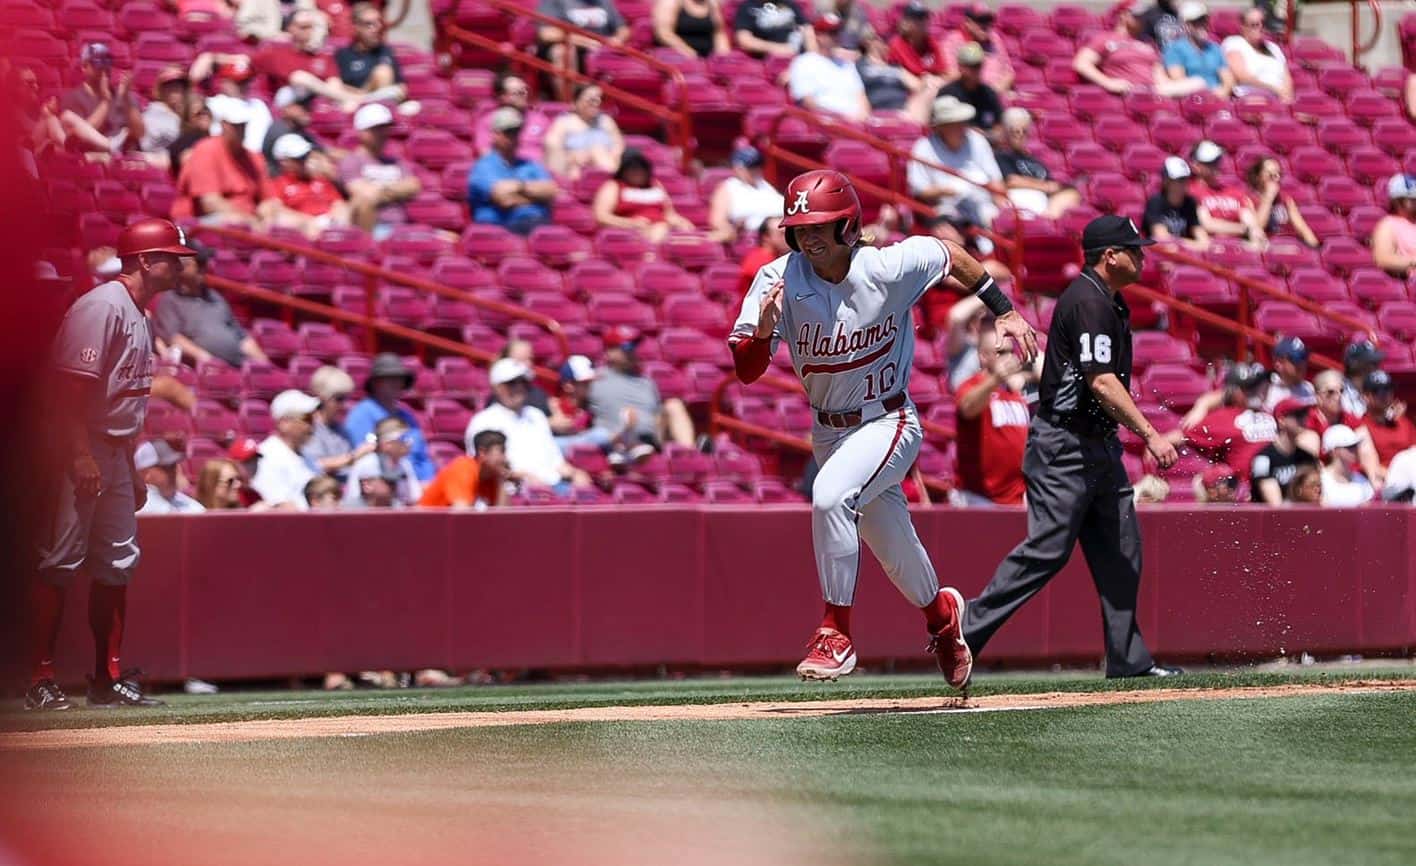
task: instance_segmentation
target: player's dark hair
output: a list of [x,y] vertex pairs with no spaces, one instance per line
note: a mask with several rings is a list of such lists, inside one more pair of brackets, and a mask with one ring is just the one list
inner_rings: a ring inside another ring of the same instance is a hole
[[473,436],[473,448],[474,454],[480,454],[494,447],[500,447],[505,448],[507,440],[505,434],[496,430],[483,430]]
[[1108,248],[1103,248],[1084,252],[1084,264],[1088,267],[1094,268],[1105,254]]

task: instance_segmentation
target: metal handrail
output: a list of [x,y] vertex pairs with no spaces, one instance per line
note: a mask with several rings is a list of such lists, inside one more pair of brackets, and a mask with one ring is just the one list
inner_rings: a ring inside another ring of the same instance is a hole
[[399,285],[458,301],[512,318],[524,320],[542,327],[556,340],[562,359],[570,355],[568,340],[560,323],[549,317],[524,307],[484,298],[459,289],[312,248],[229,227],[215,226],[195,226],[191,229],[194,234],[211,234],[276,251],[304,257],[319,262],[335,266],[363,276],[365,281],[365,315],[371,319],[375,318],[375,305],[378,283],[382,281]]
[[[1365,43],[1361,41],[1359,5],[1363,0],[1327,0],[1327,2],[1347,2],[1350,8],[1350,25],[1351,61],[1353,65],[1362,68],[1359,58],[1373,49],[1382,32],[1382,11],[1378,0],[1364,0],[1372,13],[1374,26],[1370,37]],[[1297,0],[1287,0],[1284,39],[1285,45],[1290,45],[1297,27],[1298,9]],[[1304,0],[1308,3],[1326,2],[1324,0]]]

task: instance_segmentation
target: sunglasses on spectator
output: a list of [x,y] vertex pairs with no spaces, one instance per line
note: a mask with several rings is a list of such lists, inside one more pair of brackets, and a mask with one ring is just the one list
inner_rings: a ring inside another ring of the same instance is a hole
[[1323,389],[1316,392],[1318,396],[1337,396],[1342,393],[1341,389]]
[[218,486],[225,488],[242,485],[242,480],[238,477],[233,476],[220,479],[218,482]]
[[366,18],[356,22],[357,25],[361,27],[378,27],[382,26],[382,19]]

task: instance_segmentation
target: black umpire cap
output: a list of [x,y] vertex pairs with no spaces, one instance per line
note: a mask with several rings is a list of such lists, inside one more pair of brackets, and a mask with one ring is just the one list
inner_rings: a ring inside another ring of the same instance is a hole
[[1134,223],[1131,219],[1117,215],[1103,215],[1092,220],[1086,225],[1082,235],[1082,245],[1084,253],[1113,248],[1142,247],[1152,245],[1155,241],[1141,236]]

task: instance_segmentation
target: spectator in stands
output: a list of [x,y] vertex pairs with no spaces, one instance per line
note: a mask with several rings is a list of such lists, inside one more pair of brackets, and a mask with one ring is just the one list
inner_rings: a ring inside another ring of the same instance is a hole
[[1267,371],[1260,365],[1237,363],[1226,374],[1222,405],[1209,413],[1196,425],[1172,432],[1168,437],[1176,444],[1186,441],[1214,462],[1222,461],[1234,467],[1243,479],[1248,479],[1252,469],[1254,456],[1277,437],[1277,425],[1273,416],[1261,409],[1269,380]]
[[603,338],[606,349],[605,364],[590,387],[589,402],[597,426],[611,431],[624,429],[626,438],[631,442],[630,457],[638,458],[634,445],[646,445],[656,450],[666,440],[690,447],[696,443],[693,423],[686,406],[679,398],[661,399],[656,383],[641,372],[636,352],[640,336],[633,328],[614,326],[605,331]]
[[180,175],[180,171],[190,153],[192,146],[212,135],[213,120],[212,113],[203,96],[195,91],[189,91],[183,111],[181,131],[177,139],[170,145],[168,152],[169,170],[174,179]]
[[322,45],[328,33],[329,26],[325,15],[319,12],[315,0],[244,0],[240,0],[234,19],[237,34],[244,40],[259,44],[265,42],[284,38],[285,20],[292,10],[310,10],[315,13],[312,20],[316,27],[311,37]]
[[192,64],[189,74],[192,82],[200,84],[211,79],[213,92],[210,106],[215,116],[214,134],[220,131],[222,104],[228,100],[239,102],[245,106],[247,118],[245,129],[244,145],[247,150],[262,152],[266,135],[273,121],[269,108],[265,100],[251,93],[251,87],[255,74],[250,58],[243,54],[222,54],[202,53]]
[[13,96],[13,115],[21,144],[33,156],[42,156],[52,150],[58,150],[64,147],[67,137],[59,117],[60,111],[57,98],[43,99],[38,75],[34,68],[26,66],[15,69],[12,74],[10,92]]
[[348,373],[336,367],[327,365],[316,370],[310,381],[310,390],[321,402],[315,413],[312,435],[300,452],[305,460],[321,473],[341,482],[346,480],[349,468],[358,460],[375,450],[375,444],[369,441],[353,442],[345,426],[349,408],[349,399],[356,385]]
[[159,73],[153,86],[153,98],[142,112],[143,134],[139,143],[139,148],[150,162],[165,167],[169,165],[169,149],[182,133],[182,113],[190,89],[188,75],[179,67],[167,67]]
[[[1027,372],[1008,344],[998,349],[993,339],[982,339],[978,344],[980,371],[962,382],[956,390],[956,496],[950,500],[966,506],[1013,505],[1023,504],[1025,490],[1022,463],[1030,419],[1028,404],[1018,387]],[[992,334],[992,318],[985,315],[980,332]]]
[[[294,134],[304,138],[311,146],[311,160],[330,162],[323,143],[311,128],[311,115],[310,110],[314,97],[287,85],[278,90],[273,99],[276,114],[262,142],[261,151],[274,177],[280,173],[274,153],[274,143],[286,134]],[[317,168],[322,173],[330,173]]]
[[1165,479],[1153,474],[1146,474],[1135,482],[1133,490],[1133,500],[1136,505],[1154,505],[1163,504],[1170,496],[1170,485]]
[[836,55],[853,63],[862,57],[868,42],[880,41],[865,9],[865,4],[859,0],[831,0],[827,3],[830,12],[840,18],[842,25],[837,34]]
[[318,34],[320,12],[298,8],[289,18],[286,28],[290,41],[266,41],[251,59],[254,70],[266,78],[268,90],[273,93],[287,84],[338,103],[347,112],[353,112],[364,102],[376,98],[374,94],[346,85],[339,77],[339,69],[331,55],[322,51],[323,41]]
[[196,142],[183,161],[177,180],[177,193],[172,212],[175,219],[195,217],[207,224],[246,227],[261,227],[281,215],[284,207],[276,196],[263,156],[244,147],[246,125],[250,120],[249,110],[244,103],[233,100],[213,101],[214,118],[222,124],[221,134]]
[[1238,479],[1233,469],[1223,462],[1207,466],[1203,472],[1193,478],[1192,482],[1195,493],[1195,502],[1203,504],[1233,504],[1236,500]]
[[559,381],[560,391],[550,402],[549,422],[559,448],[568,457],[572,449],[580,445],[593,445],[607,451],[612,443],[612,433],[593,425],[594,418],[589,408],[589,387],[597,376],[593,364],[585,355],[571,355],[561,367]]
[[692,231],[693,223],[678,213],[664,186],[653,178],[653,164],[638,150],[632,148],[625,151],[615,174],[601,185],[594,198],[592,206],[596,220],[601,226],[636,230],[652,243],[661,242],[671,230]]
[[1404,87],[1404,97],[1403,102],[1408,119],[1416,123],[1416,71],[1407,75]]
[[1242,16],[1240,33],[1225,38],[1221,44],[1225,59],[1235,81],[1234,96],[1242,97],[1254,94],[1272,94],[1285,103],[1293,101],[1294,87],[1286,58],[1278,44],[1266,37],[1263,10],[1256,7],[1245,11]]
[[278,198],[284,208],[275,221],[276,225],[298,229],[311,239],[315,239],[325,230],[332,227],[350,225],[350,208],[331,176],[318,174],[311,170],[312,147],[308,139],[290,132],[275,143],[274,152],[282,171],[273,183]]
[[1366,414],[1367,408],[1364,386],[1367,376],[1376,369],[1386,356],[1369,338],[1352,342],[1344,351],[1344,371],[1345,381],[1343,385],[1342,404],[1343,410],[1359,417]]
[[207,284],[206,275],[214,251],[199,241],[189,239],[188,244],[199,253],[183,261],[181,275],[174,291],[163,294],[157,302],[152,321],[155,336],[169,347],[176,347],[189,363],[196,364],[216,360],[238,368],[246,360],[263,362],[268,360],[258,344],[237,321],[227,300]]
[[1254,202],[1254,224],[1265,238],[1282,235],[1295,236],[1310,248],[1318,248],[1319,240],[1306,222],[1295,200],[1281,188],[1282,170],[1280,163],[1273,156],[1265,156],[1253,161],[1246,173],[1251,198]]
[[731,157],[732,175],[720,183],[713,191],[709,209],[709,222],[712,239],[728,243],[735,241],[740,232],[754,233],[759,231],[764,221],[783,212],[783,195],[764,177],[762,156],[758,150],[749,144],[744,144],[735,149]]
[[[630,28],[612,0],[540,0],[537,11],[598,35],[613,45],[624,44],[629,38]],[[569,32],[562,28],[542,24],[537,28],[538,50],[542,57],[560,67],[567,63],[567,51],[575,49],[575,68],[584,71],[584,58],[588,53],[599,49],[601,43],[593,39]]]
[[1221,99],[1229,99],[1236,81],[1227,64],[1224,52],[1218,43],[1211,39],[1209,28],[1209,11],[1203,0],[1186,0],[1180,6],[1180,15],[1186,32],[1184,37],[1169,42],[1164,48],[1163,59],[1168,75],[1176,82],[1196,78],[1202,79],[1207,87]]
[[796,55],[786,72],[790,98],[805,109],[822,114],[834,115],[856,122],[863,121],[870,113],[870,107],[861,78],[853,63],[836,55],[837,35],[842,25],[841,19],[833,13],[826,13],[815,20],[812,26],[816,36],[816,48]]
[[598,85],[589,84],[576,87],[572,110],[564,113],[554,120],[545,134],[544,145],[545,166],[555,175],[574,182],[587,169],[612,172],[618,167],[625,148],[623,136],[614,120],[602,110],[603,92]]
[[[342,502],[345,507],[369,509],[391,508],[396,505],[394,485],[378,474],[361,477],[350,485],[356,491],[352,499],[345,493]],[[386,684],[381,687],[393,687],[393,684]],[[386,678],[382,683],[391,683]]]
[[[515,74],[503,72],[494,81],[494,93],[498,107],[509,106],[522,113],[523,125],[518,152],[525,159],[543,162],[543,142],[551,124],[551,119],[538,108],[530,104],[530,88],[525,79]],[[474,141],[477,153],[484,154],[491,149],[493,136],[491,121],[496,112],[491,110],[482,114],[478,120]]]
[[1371,242],[1375,264],[1391,275],[1404,279],[1416,271],[1416,175],[1396,174],[1388,180],[1387,191],[1389,213],[1374,226]]
[[1008,51],[1002,40],[994,38],[992,27],[995,17],[993,10],[984,2],[975,2],[967,5],[959,27],[946,34],[941,44],[941,54],[946,64],[942,74],[946,77],[958,76],[957,60],[961,48],[968,43],[979,44],[984,56],[981,66],[981,80],[998,93],[1008,93],[1012,89],[1015,73]]
[[238,436],[229,446],[227,456],[240,473],[242,482],[237,492],[242,505],[252,511],[269,510],[289,507],[264,502],[258,492],[252,487],[251,483],[257,470],[261,455],[260,448],[261,442],[250,436]]
[[523,116],[516,108],[501,107],[492,116],[493,149],[475,163],[469,175],[469,203],[474,222],[498,225],[524,235],[551,219],[551,204],[560,189],[544,166],[518,155],[518,140],[522,130]]
[[995,151],[995,158],[1003,176],[1009,199],[1016,207],[1028,213],[1058,219],[1070,209],[1080,203],[1081,197],[1076,189],[1053,179],[1048,168],[1031,154],[1029,143],[1032,120],[1030,113],[1022,107],[1011,107],[1003,111],[1001,145]]
[[775,57],[793,57],[802,51],[814,49],[815,36],[806,17],[794,0],[746,0],[738,6],[734,16],[734,37],[737,47],[754,58]]
[[1203,251],[1208,246],[1209,238],[1199,219],[1197,199],[1190,193],[1189,183],[1192,173],[1188,163],[1182,157],[1170,156],[1164,160],[1161,190],[1147,200],[1143,220],[1143,231],[1147,236],[1160,240],[1176,240],[1184,246]]
[[363,94],[361,102],[402,102],[406,95],[402,72],[394,52],[385,40],[386,28],[382,12],[373,2],[357,2],[352,7],[354,34],[351,42],[335,52],[334,59],[342,84],[351,91]]
[[985,59],[984,51],[978,43],[968,42],[959,46],[956,53],[958,77],[939,91],[941,95],[951,95],[976,109],[972,125],[983,131],[992,138],[1003,112],[1003,104],[996,91],[982,80],[981,72]]
[[652,9],[653,30],[656,43],[686,56],[703,58],[730,53],[731,45],[719,0],[655,0]]
[[377,241],[386,238],[396,226],[407,222],[404,204],[422,192],[422,185],[409,163],[387,152],[386,144],[393,121],[392,113],[382,104],[372,103],[362,107],[354,115],[353,125],[358,137],[358,145],[338,164],[337,175],[349,195],[351,220],[353,224],[372,232]]
[[1339,424],[1331,427],[1322,435],[1323,449],[1328,458],[1322,469],[1322,505],[1326,507],[1354,507],[1370,502],[1375,496],[1373,485],[1357,468],[1356,448],[1359,441],[1357,433],[1349,427]]
[[1388,372],[1377,369],[1365,376],[1363,388],[1367,409],[1363,425],[1373,443],[1379,464],[1383,467],[1387,466],[1396,454],[1411,447],[1416,447],[1416,426],[1408,416],[1406,402],[1395,399],[1394,384]]
[[1321,450],[1321,434],[1333,425],[1343,424],[1357,431],[1360,440],[1357,447],[1358,460],[1363,472],[1369,479],[1380,480],[1384,474],[1369,432],[1363,424],[1363,418],[1343,409],[1342,397],[1345,380],[1341,372],[1334,370],[1324,370],[1315,377],[1313,383],[1316,395],[1316,402],[1307,417],[1308,433],[1314,437],[1306,447],[1310,451]]
[[1294,504],[1311,505],[1322,505],[1323,483],[1323,473],[1321,469],[1309,466],[1300,467],[1289,486],[1287,493],[1288,500]]
[[196,488],[196,498],[206,511],[223,510],[239,510],[245,507],[241,495],[246,482],[243,470],[232,459],[216,458],[206,461],[199,473]]
[[761,267],[787,254],[790,250],[781,227],[781,216],[773,216],[763,221],[758,231],[758,244],[744,256],[739,273],[738,294],[742,295],[746,293]]
[[573,487],[590,485],[590,479],[586,474],[567,463],[556,444],[545,413],[527,404],[526,396],[531,380],[531,369],[516,359],[504,358],[493,364],[489,377],[497,401],[472,417],[466,432],[466,446],[469,453],[476,454],[476,436],[483,431],[495,430],[506,436],[506,454],[510,479],[522,484],[529,483],[552,487],[560,496],[569,496]]
[[473,436],[473,455],[461,455],[445,465],[425,488],[417,506],[482,511],[492,507],[505,506],[507,499],[507,481],[509,470],[506,454],[507,437],[498,430],[487,429]]
[[875,112],[897,111],[920,124],[927,123],[931,104],[943,80],[933,75],[917,76],[889,61],[887,43],[872,34],[863,44],[860,56],[856,63],[856,69],[862,81],[871,110]]
[[1385,502],[1411,504],[1416,501],[1416,447],[1401,452],[1394,456],[1387,470],[1382,488],[1382,497]]
[[[941,220],[940,228],[953,227],[950,239],[962,241],[961,232],[970,226],[989,227],[1001,206],[1007,204],[1007,193],[1000,168],[984,133],[969,127],[976,114],[975,109],[952,95],[942,95],[933,103],[930,133],[917,141],[911,151],[912,160],[907,169],[908,186],[912,195],[924,203],[934,206]],[[943,171],[935,166],[951,169],[954,173]]]
[[133,454],[134,467],[140,475],[147,489],[146,503],[137,512],[144,515],[163,514],[191,514],[206,511],[201,503],[181,491],[185,485],[180,466],[183,456],[164,440],[158,439],[140,444]]
[[1073,68],[1082,79],[1097,85],[1112,93],[1120,95],[1136,89],[1149,88],[1164,96],[1180,97],[1203,89],[1207,86],[1201,78],[1188,78],[1177,81],[1170,78],[1160,61],[1160,54],[1155,45],[1144,41],[1141,19],[1128,6],[1120,9],[1116,29],[1095,33],[1074,58]]
[[1311,431],[1306,429],[1306,420],[1312,404],[1293,397],[1286,397],[1274,407],[1273,414],[1276,424],[1276,433],[1273,440],[1254,456],[1251,465],[1251,497],[1253,502],[1273,506],[1280,506],[1285,501],[1285,493],[1300,466],[1319,466],[1317,454],[1302,446],[1298,440],[1301,435],[1311,435]]
[[333,511],[339,509],[343,495],[343,487],[339,481],[327,475],[319,475],[312,479],[306,484],[304,494],[310,511]]
[[[1158,49],[1163,49],[1171,42],[1184,37],[1185,31],[1177,9],[1172,0],[1155,0],[1152,6],[1139,15],[1140,34]],[[1136,0],[1127,0],[1121,10],[1129,14],[1136,4]]]
[[963,383],[983,371],[979,348],[982,324],[986,316],[986,309],[976,296],[967,296],[959,299],[948,308],[945,347],[947,366],[947,383],[949,391],[956,394]]
[[[497,355],[497,359],[510,358],[519,362],[529,370],[535,370],[534,348],[530,342],[522,339],[509,339]],[[549,418],[551,414],[550,397],[546,390],[536,383],[533,378],[528,384],[526,403],[538,409]],[[496,394],[491,394],[485,404],[489,406],[496,403]]]
[[357,507],[363,499],[364,479],[379,478],[389,485],[391,492],[391,506],[396,507],[412,506],[422,497],[422,487],[410,458],[412,438],[410,425],[397,415],[391,415],[380,420],[375,426],[375,450],[360,457],[349,468],[345,488],[343,504],[347,507]]
[[78,86],[64,93],[59,102],[59,117],[70,147],[89,152],[116,153],[136,147],[144,131],[139,105],[130,92],[130,75],[121,72],[114,81],[112,74],[113,57],[107,44],[92,41],[81,49],[79,57],[82,79]]
[[410,448],[409,456],[419,481],[424,482],[432,478],[435,471],[421,427],[411,412],[400,403],[403,394],[414,386],[415,375],[396,354],[381,353],[375,356],[365,383],[366,397],[351,410],[345,421],[345,430],[352,443],[363,443],[374,433],[375,425],[384,418],[393,415],[403,420],[407,426]]
[[1284,399],[1295,398],[1305,405],[1312,405],[1316,399],[1315,387],[1307,381],[1309,350],[1300,337],[1284,337],[1278,341],[1273,350],[1273,369],[1264,405],[1265,409],[1271,409]]
[[917,76],[933,75],[943,77],[950,65],[940,42],[932,37],[929,31],[929,22],[932,12],[921,0],[911,0],[901,11],[896,33],[889,42],[889,61]]
[[313,414],[319,406],[319,399],[292,388],[277,395],[269,407],[275,430],[259,445],[259,460],[251,485],[263,501],[273,506],[303,511],[308,509],[303,488],[316,474],[300,455],[300,451],[309,439],[313,429]]
[[1194,177],[1190,184],[1189,193],[1195,198],[1200,225],[1209,237],[1225,237],[1246,240],[1257,245],[1265,239],[1256,218],[1253,200],[1244,186],[1224,184],[1219,165],[1225,151],[1212,141],[1202,140],[1195,145],[1191,153],[1191,166]]

